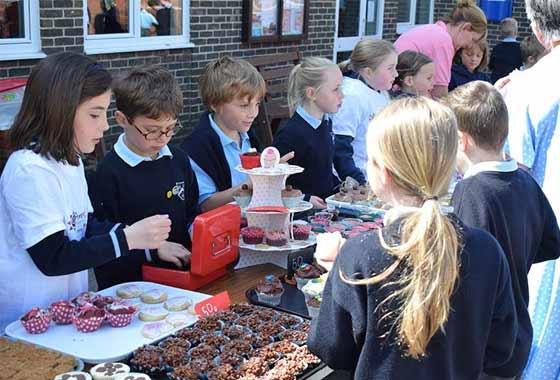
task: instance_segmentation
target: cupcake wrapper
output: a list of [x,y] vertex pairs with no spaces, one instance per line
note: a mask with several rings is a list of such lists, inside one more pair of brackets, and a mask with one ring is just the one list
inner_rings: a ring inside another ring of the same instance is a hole
[[26,331],[31,334],[39,334],[43,333],[48,330],[51,320],[51,313],[47,313],[41,318],[35,318],[25,321],[21,320],[21,322]]
[[242,236],[244,244],[260,244],[263,242],[264,236],[259,238],[253,238]]
[[76,308],[68,306],[60,305],[53,305],[48,309],[52,314],[52,319],[56,324],[63,325],[71,324],[75,309]]
[[312,307],[308,305],[307,305],[309,317],[310,317],[313,319],[317,317],[319,313],[320,307]]
[[301,202],[301,198],[299,197],[286,197],[281,199],[285,207],[290,208],[297,208]]
[[274,295],[270,295],[262,293],[257,292],[257,294],[259,302],[265,303],[270,305],[277,306],[281,303],[281,299],[284,292]]
[[115,314],[107,313],[106,315],[106,319],[110,326],[113,327],[124,327],[130,324],[134,315],[134,313],[124,314]]
[[86,333],[96,331],[101,325],[106,317],[100,317],[80,318],[75,316],[73,319],[73,323],[78,331]]
[[303,241],[308,239],[309,237],[309,233],[304,233],[298,232],[300,233],[295,233],[293,234],[294,238],[294,240],[301,240]]

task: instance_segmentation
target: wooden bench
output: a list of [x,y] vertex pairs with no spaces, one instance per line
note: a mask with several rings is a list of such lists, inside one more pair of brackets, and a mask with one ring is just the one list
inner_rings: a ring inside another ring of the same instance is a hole
[[289,118],[289,110],[287,100],[288,78],[291,71],[303,58],[297,49],[288,53],[282,53],[251,58],[246,59],[259,71],[266,83],[267,89],[265,97],[261,103],[259,113],[253,124],[254,130],[264,147],[272,144],[273,137],[281,122]]

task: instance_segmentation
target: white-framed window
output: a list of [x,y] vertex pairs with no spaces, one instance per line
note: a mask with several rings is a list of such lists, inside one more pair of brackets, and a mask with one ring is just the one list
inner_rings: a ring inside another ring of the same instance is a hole
[[87,54],[93,54],[167,49],[186,48],[194,46],[190,41],[189,16],[189,0],[85,0],[84,5],[84,49]]
[[40,35],[39,8],[37,0],[4,0],[0,2],[0,61],[20,59],[28,59],[41,58],[46,55],[41,52]]
[[403,33],[417,25],[428,24],[433,22],[434,4],[434,0],[398,0],[397,25],[397,33]]

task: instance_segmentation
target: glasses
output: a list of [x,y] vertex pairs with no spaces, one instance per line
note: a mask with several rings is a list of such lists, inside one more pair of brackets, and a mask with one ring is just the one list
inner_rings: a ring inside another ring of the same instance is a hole
[[151,141],[157,140],[163,136],[170,137],[174,136],[182,127],[181,123],[178,119],[174,127],[171,128],[166,131],[160,131],[160,130],[148,132],[144,132],[136,125],[129,120],[128,120],[130,125],[132,125],[146,140]]

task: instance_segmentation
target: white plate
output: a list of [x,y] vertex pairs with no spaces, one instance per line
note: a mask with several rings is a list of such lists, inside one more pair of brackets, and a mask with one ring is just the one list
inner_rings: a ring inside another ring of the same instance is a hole
[[259,167],[251,169],[246,169],[239,165],[235,168],[239,172],[251,175],[267,176],[290,175],[300,173],[304,170],[302,167],[294,165],[283,164],[279,164],[273,168],[267,168]]
[[[105,323],[96,332],[86,333],[78,332],[74,325],[57,325],[53,323],[45,333],[39,334],[30,334],[26,332],[19,320],[11,323],[5,330],[7,335],[11,337],[77,357],[88,363],[112,362],[124,359],[140,346],[152,343],[172,334],[185,326],[175,328],[168,333],[153,339],[145,338],[141,333],[141,329],[146,322],[139,320],[136,315],[129,326],[118,328],[114,328]],[[193,301],[193,305],[210,297],[209,295],[148,282],[134,282],[126,284],[137,284],[147,290],[156,288],[165,291],[169,298],[175,296],[187,296]],[[120,284],[97,293],[106,296],[116,296],[116,289],[125,284]],[[159,306],[164,304],[150,305],[141,303],[139,297],[129,301],[142,304],[142,306]],[[192,320],[188,325],[194,324],[198,318],[190,313]]]

